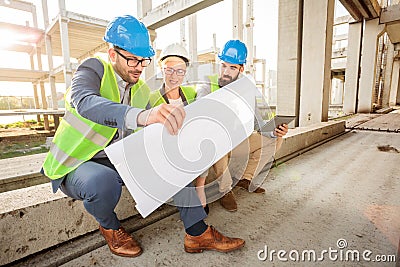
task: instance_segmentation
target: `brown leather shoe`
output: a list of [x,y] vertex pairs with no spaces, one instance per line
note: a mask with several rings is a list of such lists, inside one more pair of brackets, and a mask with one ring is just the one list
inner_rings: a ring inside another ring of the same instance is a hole
[[[250,181],[246,179],[242,179],[235,185],[237,186],[247,190],[247,191],[249,190],[250,182]],[[265,189],[260,187],[258,187],[252,192],[257,193],[265,193]]]
[[191,253],[199,253],[205,250],[215,250],[221,252],[229,252],[241,248],[245,245],[245,241],[243,239],[226,237],[219,232],[212,226],[208,226],[207,230],[199,236],[191,236],[186,233],[184,240],[184,248],[186,252]]
[[224,195],[220,200],[220,204],[227,210],[232,212],[237,211],[237,204],[234,195],[232,191],[230,191]]
[[117,230],[110,229],[106,229],[101,226],[98,227],[100,231],[106,240],[110,250],[113,254],[126,257],[134,257],[138,256],[142,253],[142,249],[136,240],[128,233],[125,230],[122,226]]

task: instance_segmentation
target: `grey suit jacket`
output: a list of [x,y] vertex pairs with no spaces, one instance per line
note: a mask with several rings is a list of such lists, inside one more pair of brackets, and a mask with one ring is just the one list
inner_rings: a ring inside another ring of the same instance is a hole
[[[114,138],[121,139],[121,132],[137,129],[137,116],[143,109],[134,108],[128,105],[114,102],[105,98],[100,95],[100,87],[102,78],[104,74],[104,66],[97,58],[89,58],[80,65],[76,71],[72,79],[71,92],[71,99],[70,103],[72,107],[74,107],[81,116],[99,124],[120,129]],[[64,179],[64,177],[56,180],[52,180],[52,184],[53,192],[56,192]],[[100,155],[106,157],[104,150],[98,153]]]

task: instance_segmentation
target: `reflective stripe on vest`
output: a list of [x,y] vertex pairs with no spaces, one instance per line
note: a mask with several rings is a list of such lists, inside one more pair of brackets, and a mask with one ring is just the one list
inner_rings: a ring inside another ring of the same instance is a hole
[[[180,88],[185,98],[187,103],[184,103],[184,105],[186,105],[191,103],[194,101],[195,101],[196,96],[196,92],[193,86],[181,86]],[[163,103],[167,103],[161,93],[159,88],[159,90],[158,90],[151,92],[150,97],[150,103],[151,107],[154,107],[159,105]]]
[[208,76],[208,77],[210,81],[210,85],[211,93],[221,88],[220,87],[218,84],[218,74],[216,74],[214,75]]
[[[54,137],[52,145],[43,165],[45,175],[52,179],[57,179],[64,176],[78,167],[82,163],[91,159],[95,154],[104,149],[113,138],[118,128],[113,128],[96,123],[80,116],[75,109],[70,106],[70,87],[66,93],[66,113],[60,124]],[[120,103],[120,95],[114,71],[111,64],[99,59],[103,63],[104,69],[104,74],[101,81],[100,95],[114,102]],[[148,103],[150,90],[143,80],[139,80],[136,84],[131,87],[131,106],[139,108],[145,108]]]

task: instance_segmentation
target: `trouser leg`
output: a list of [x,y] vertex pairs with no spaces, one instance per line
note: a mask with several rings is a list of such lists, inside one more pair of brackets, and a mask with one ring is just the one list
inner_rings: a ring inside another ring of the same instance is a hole
[[258,175],[266,164],[266,163],[270,161],[275,153],[275,145],[276,139],[266,137],[257,132],[253,132],[250,136],[235,148],[232,152],[232,157],[236,157],[241,158],[248,161],[243,162],[246,166],[243,172],[242,177],[244,179],[250,180]]
[[224,155],[220,160],[215,163],[214,162],[213,168],[215,173],[216,179],[219,179],[219,191],[222,193],[228,192],[231,188],[232,184],[232,178],[228,167],[229,161],[229,154]]
[[202,206],[198,196],[192,184],[190,184],[184,188],[174,195],[173,200],[178,209],[180,213],[180,217],[184,224],[185,230],[198,222],[205,219],[207,215]]
[[253,133],[249,138],[250,153],[249,156],[247,166],[244,172],[242,177],[245,179],[250,180],[257,176],[268,162],[271,160],[275,153],[275,139],[264,136],[258,133]]
[[63,183],[60,187],[61,191],[65,193],[68,196],[78,200],[82,200],[85,208],[99,223],[104,228],[118,230],[120,223],[114,211],[115,208],[120,198],[123,184],[122,180],[118,173],[113,169],[92,161],[88,161],[79,166],[78,168],[66,176]]

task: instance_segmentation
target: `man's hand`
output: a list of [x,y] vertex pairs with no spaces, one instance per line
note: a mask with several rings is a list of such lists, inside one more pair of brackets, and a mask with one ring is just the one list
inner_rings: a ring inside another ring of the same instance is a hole
[[286,124],[282,124],[275,128],[274,133],[274,135],[278,137],[282,137],[287,134],[288,130],[288,125]]
[[155,123],[162,123],[167,129],[170,134],[175,135],[177,134],[183,123],[186,114],[182,106],[177,106],[169,104],[162,104],[158,106],[148,110],[143,111],[138,115],[137,120],[138,125],[146,126]]

